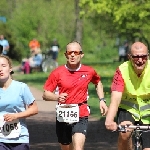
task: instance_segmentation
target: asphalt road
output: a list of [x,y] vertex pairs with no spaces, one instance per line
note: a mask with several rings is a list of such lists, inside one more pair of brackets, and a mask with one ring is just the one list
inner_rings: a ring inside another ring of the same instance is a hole
[[[59,144],[58,144],[56,135],[55,130],[55,108],[56,102],[46,102],[42,100],[42,91],[32,87],[30,87],[30,89],[34,96],[38,105],[39,110],[38,114],[27,119],[27,121],[30,137],[30,142],[31,150],[60,150]],[[119,133],[113,133],[110,131],[106,130],[104,124],[104,120],[98,120],[94,118],[90,117],[89,120],[89,124],[88,128],[87,137],[85,144],[85,150],[97,150],[95,149],[102,150],[116,150],[117,148],[117,134]]]

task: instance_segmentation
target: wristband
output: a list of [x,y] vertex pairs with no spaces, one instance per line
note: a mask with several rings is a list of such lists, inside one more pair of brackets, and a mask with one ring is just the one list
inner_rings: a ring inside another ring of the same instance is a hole
[[99,102],[102,101],[104,101],[106,104],[106,102],[105,98],[101,98],[100,97]]

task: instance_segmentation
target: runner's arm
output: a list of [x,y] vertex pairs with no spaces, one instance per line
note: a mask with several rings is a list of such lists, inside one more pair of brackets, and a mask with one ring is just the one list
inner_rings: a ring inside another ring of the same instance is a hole
[[[101,82],[100,80],[96,86],[97,96],[98,94],[99,99],[103,99],[104,97],[103,86]],[[100,100],[100,105],[99,105],[101,113],[103,116],[106,115],[106,114],[108,110],[108,108],[104,100]]]
[[57,95],[52,92],[45,90],[44,90],[43,94],[42,98],[43,96],[43,100],[48,101],[58,101],[59,95]]
[[33,103],[28,106],[26,107],[28,107],[25,111],[12,114],[13,113],[9,114],[9,113],[4,115],[4,120],[7,121],[12,121],[16,119],[24,118],[29,117],[38,113],[38,108],[36,102],[34,101]]
[[68,95],[67,93],[55,94],[52,92],[45,90],[43,94],[43,100],[48,101],[58,101],[60,103],[65,103],[66,100]]

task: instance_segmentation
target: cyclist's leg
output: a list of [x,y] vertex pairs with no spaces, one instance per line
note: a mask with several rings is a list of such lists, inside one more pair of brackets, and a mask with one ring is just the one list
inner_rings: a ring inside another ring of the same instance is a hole
[[143,150],[150,150],[150,132],[143,132],[142,135],[142,144]]
[[[132,138],[130,138],[131,134],[131,132],[124,133],[120,132],[119,134],[118,141],[118,150],[131,150],[132,148]],[[119,108],[117,116],[118,120],[118,124],[124,125],[129,124],[134,124],[135,121],[134,120],[131,114],[125,110],[123,109],[121,109]]]
[[57,58],[58,56],[58,52],[56,51],[57,52],[53,52],[52,58],[53,60],[53,64],[54,68],[57,68],[58,66]]
[[73,133],[72,137],[73,149],[76,150],[82,150],[84,149],[84,145],[86,137],[88,125],[88,117],[82,117],[84,118],[80,118],[79,122],[73,124],[72,131],[72,135]]
[[71,136],[72,127],[71,125],[63,122],[58,122],[56,119],[56,132],[58,139],[59,145],[60,143],[61,150],[72,150],[72,134]]

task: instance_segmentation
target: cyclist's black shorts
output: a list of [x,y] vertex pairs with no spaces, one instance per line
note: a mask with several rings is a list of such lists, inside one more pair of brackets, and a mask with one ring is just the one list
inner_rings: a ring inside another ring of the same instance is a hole
[[56,51],[55,50],[52,54],[52,59],[55,60],[56,60],[58,56],[58,52]]
[[[119,124],[124,121],[130,121],[134,124],[136,124],[134,125],[138,124],[142,125],[143,123],[140,121],[138,121],[138,122],[133,119],[135,118],[133,118],[131,113],[125,110],[126,109],[119,108],[118,111],[117,116],[117,120],[118,122],[117,123]],[[150,148],[150,140],[149,142],[150,138],[150,132],[143,132],[142,137],[142,141],[143,149],[146,148]]]
[[85,135],[86,137],[87,133],[88,121],[88,117],[81,117],[83,118],[79,118],[79,122],[71,124],[65,123],[66,122],[61,122],[57,121],[57,118],[56,121],[56,133],[58,138],[58,142],[64,145],[69,145],[72,141],[72,135],[74,135],[76,133],[81,133]]

